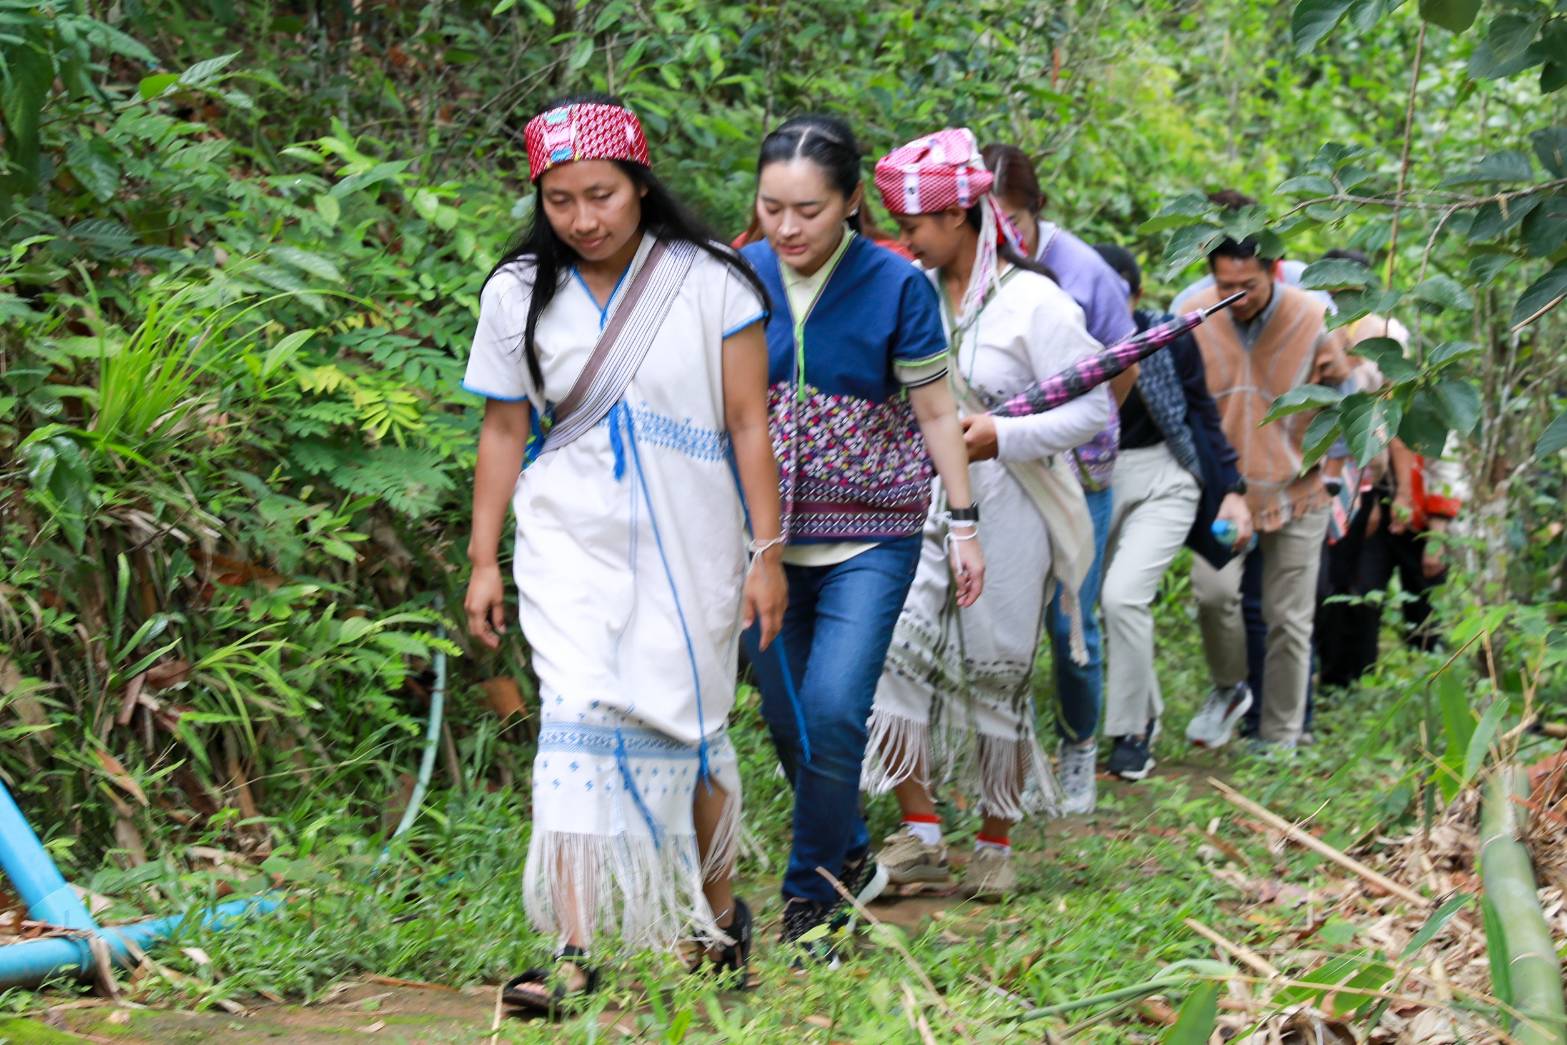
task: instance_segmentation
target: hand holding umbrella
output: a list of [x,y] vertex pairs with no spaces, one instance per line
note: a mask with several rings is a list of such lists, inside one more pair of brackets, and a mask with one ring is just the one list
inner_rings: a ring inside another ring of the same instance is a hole
[[1016,417],[1039,413],[1061,405],[1112,379],[1139,361],[1172,344],[1177,338],[1204,322],[1209,316],[1241,299],[1245,293],[1236,293],[1205,309],[1193,311],[1133,335],[1045,379],[1007,400],[990,412],[994,415]]

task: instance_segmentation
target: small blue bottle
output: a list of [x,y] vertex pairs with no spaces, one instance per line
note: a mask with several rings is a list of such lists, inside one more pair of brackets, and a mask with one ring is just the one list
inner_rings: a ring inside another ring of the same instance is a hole
[[[1212,523],[1211,532],[1214,538],[1222,544],[1233,547],[1237,532],[1234,524],[1228,520],[1216,520]],[[1256,547],[1258,542],[1258,535],[1254,531],[1245,547],[1240,549],[1234,549],[1237,554],[1248,553]]]

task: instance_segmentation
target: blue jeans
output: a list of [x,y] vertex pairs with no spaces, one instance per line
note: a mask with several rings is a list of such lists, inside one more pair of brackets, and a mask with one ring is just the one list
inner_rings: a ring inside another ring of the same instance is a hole
[[[868,737],[868,720],[890,642],[918,565],[922,537],[917,535],[880,544],[844,562],[824,567],[785,566],[790,596],[781,633],[765,652],[757,648],[759,633],[753,626],[741,641],[762,696],[762,707],[777,753],[795,793],[792,848],[782,886],[783,896],[836,904],[839,894],[817,870],[820,866],[838,877],[848,855],[868,849],[870,837],[860,809],[859,783]],[[789,665],[789,679],[782,670],[785,654]]]
[[1094,529],[1095,553],[1092,565],[1079,594],[1088,662],[1082,666],[1074,663],[1070,655],[1070,618],[1060,609],[1060,592],[1054,594],[1047,610],[1047,625],[1051,640],[1056,692],[1057,732],[1064,741],[1082,741],[1094,737],[1099,723],[1103,698],[1102,634],[1098,607],[1103,565],[1112,511],[1112,489],[1084,492]]

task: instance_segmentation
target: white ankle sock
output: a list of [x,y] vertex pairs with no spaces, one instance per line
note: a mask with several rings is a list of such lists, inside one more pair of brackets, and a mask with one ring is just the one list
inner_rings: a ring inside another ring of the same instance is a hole
[[1001,853],[1005,856],[1010,856],[1011,850],[1010,844],[1004,844],[996,842],[981,840],[976,840],[975,845],[975,852],[979,852],[987,849],[997,851]]
[[903,821],[903,827],[916,837],[923,844],[929,846],[938,846],[942,840],[941,823],[907,821]]

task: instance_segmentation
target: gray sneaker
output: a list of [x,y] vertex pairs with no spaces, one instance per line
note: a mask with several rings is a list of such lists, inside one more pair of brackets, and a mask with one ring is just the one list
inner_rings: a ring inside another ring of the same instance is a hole
[[1009,853],[987,847],[976,850],[968,864],[965,879],[965,890],[972,898],[996,901],[1002,900],[1018,890],[1019,881]]
[[895,887],[921,886],[942,887],[950,884],[951,878],[946,845],[927,845],[904,827],[886,838],[875,859],[886,870],[888,883]]
[[1091,739],[1080,743],[1062,741],[1059,751],[1059,780],[1063,793],[1062,812],[1066,815],[1085,814],[1093,812],[1096,804],[1096,792],[1097,786],[1095,768],[1098,746],[1096,740]]
[[1208,748],[1219,748],[1228,743],[1236,726],[1253,703],[1253,696],[1245,681],[1227,689],[1215,688],[1208,697],[1203,706],[1188,724],[1186,732],[1187,739],[1195,745]]

